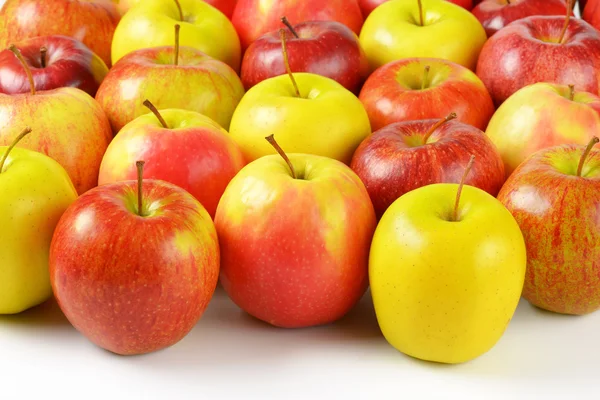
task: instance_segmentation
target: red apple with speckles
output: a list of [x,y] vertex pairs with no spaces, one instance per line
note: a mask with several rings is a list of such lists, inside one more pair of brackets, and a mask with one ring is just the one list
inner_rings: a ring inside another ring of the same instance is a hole
[[484,130],[494,111],[492,99],[480,79],[470,69],[446,60],[427,58],[410,58],[391,62],[377,69],[365,82],[359,97],[367,112],[374,131],[395,122],[437,118],[443,118],[453,111],[457,114],[458,120]]
[[[514,22],[496,33],[486,42],[479,56],[476,72],[488,89],[497,106],[522,87],[539,82],[551,82],[566,85],[573,84],[577,90],[599,94],[600,80],[597,72],[600,68],[600,33],[588,23],[579,19],[556,16],[532,16]],[[562,33],[566,25],[566,30]]]
[[[378,6],[390,0],[358,0],[360,6],[363,13],[364,18],[367,18],[370,13]],[[468,10],[471,10],[473,6],[473,0],[446,0],[458,5]]]
[[[145,180],[140,194],[136,180],[101,186],[86,193],[68,208],[56,226],[50,250],[50,278],[54,294],[61,309],[73,326],[96,345],[114,353],[125,355],[143,354],[163,349],[180,341],[198,322],[212,297],[217,284],[219,269],[219,246],[213,222],[207,212],[197,200],[183,189],[160,180]],[[140,213],[138,194],[143,199]]]
[[352,170],[343,163],[326,157],[304,154],[289,154],[290,166],[278,155],[265,156],[245,166],[227,188],[217,209],[215,223],[221,247],[221,283],[232,300],[241,308],[254,317],[278,327],[291,328],[311,327],[336,321],[352,309],[363,295],[368,285],[368,260],[370,245],[376,224],[374,210],[364,185]]
[[[369,65],[365,54],[360,45],[358,38],[354,32],[341,23],[332,21],[312,21],[292,25],[293,32],[286,28],[286,45],[290,68],[292,72],[308,72],[328,77],[335,80],[354,93],[358,93],[362,84],[369,74]],[[279,30],[264,35],[252,43],[245,53],[241,69],[241,78],[246,90],[266,79],[287,73],[284,61],[280,31]]]
[[501,157],[494,145],[480,129],[454,120],[455,115],[451,114],[443,119],[433,119],[395,123],[375,132],[361,143],[354,155],[351,167],[365,184],[379,219],[392,203],[401,196],[423,186],[439,183],[460,183],[465,167],[473,154],[477,160],[465,183],[479,188],[495,196],[501,188],[505,178],[504,166]]
[[582,18],[593,26],[597,29],[600,29],[600,1],[596,0],[588,0],[582,11]]
[[485,0],[475,7],[472,12],[482,24],[489,38],[499,30],[512,22],[526,17],[538,15],[566,15],[567,11],[567,4],[565,0]]
[[499,194],[498,198],[512,214],[523,232],[527,249],[527,268],[523,293],[524,298],[536,306],[553,312],[578,315],[591,313],[600,309],[600,213],[600,150],[591,147],[598,142],[595,137],[588,145],[563,145],[542,150],[529,157],[509,178]]

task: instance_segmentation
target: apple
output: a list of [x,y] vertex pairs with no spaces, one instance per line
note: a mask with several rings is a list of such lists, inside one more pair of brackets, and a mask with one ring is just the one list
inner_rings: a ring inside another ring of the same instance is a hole
[[211,5],[216,8],[224,14],[229,18],[231,19],[238,0],[203,0],[207,3]]
[[[382,217],[375,232],[370,252],[369,275],[374,306],[378,322],[384,337],[394,348],[414,358],[441,363],[456,364],[475,359],[490,350],[502,336],[514,314],[521,296],[526,268],[526,250],[523,236],[516,221],[501,203],[483,190],[464,184],[464,178],[461,184],[435,184],[422,187],[406,194],[394,202]],[[468,165],[464,176],[468,176]]]
[[68,173],[78,193],[81,194],[97,185],[99,167],[104,153],[113,136],[108,119],[100,106],[91,96],[79,89],[70,87],[41,91],[36,90],[32,74],[25,60],[16,46],[10,46],[11,50],[19,59],[28,76],[30,93],[8,95],[0,93],[0,146],[11,144],[17,129],[27,125],[37,134],[23,138],[20,142],[21,147],[40,152],[49,156],[59,163]]
[[171,45],[173,41],[173,26],[177,24],[181,25],[181,45],[195,48],[204,53],[227,64],[237,72],[240,66],[241,54],[239,39],[231,22],[225,15],[204,1],[190,0],[145,0],[133,7],[122,18],[115,31],[112,46],[112,61],[115,65],[121,58],[136,50]]
[[481,22],[485,29],[489,38],[499,30],[512,22],[529,16],[542,15],[567,15],[567,5],[565,0],[485,0],[476,6],[472,11],[473,15]]
[[76,200],[77,193],[66,171],[55,161],[41,153],[15,147],[20,140],[32,131],[27,127],[13,142],[10,147],[0,147],[0,225],[3,231],[0,243],[0,258],[1,262],[0,275],[0,314],[16,314],[42,303],[52,296],[48,267],[49,248],[54,230],[61,216],[70,204]]
[[[50,90],[62,87],[76,87],[94,97],[100,84],[108,72],[106,64],[82,43],[72,38],[60,35],[53,35],[27,39],[15,44],[19,48],[31,71],[37,90]],[[0,52],[0,93],[11,94],[30,92],[28,77],[19,60],[8,48]]]
[[498,149],[504,161],[507,177],[530,155],[542,149],[563,144],[585,144],[600,131],[600,97],[590,93],[578,91],[572,87],[547,83],[538,83],[519,90],[500,106],[490,121],[486,133]]
[[11,44],[20,42],[26,39],[39,36],[63,35],[72,37],[84,43],[89,49],[100,57],[106,65],[111,66],[111,43],[114,31],[119,21],[120,16],[113,3],[107,0],[7,0],[0,10],[0,48],[6,48]]
[[298,0],[278,0],[274,1],[254,0],[238,0],[232,17],[232,21],[239,35],[243,50],[247,49],[251,43],[266,33],[277,30],[281,23],[280,18],[285,16],[290,20],[299,23],[310,21],[337,21],[349,27],[354,33],[359,34],[363,23],[363,16],[357,1],[339,0],[304,0],[299,4]]
[[142,102],[148,98],[158,109],[176,108],[202,113],[220,124],[223,128],[228,129],[233,112],[245,93],[242,82],[233,69],[226,64],[207,55],[192,47],[179,47],[177,26],[176,24],[175,46],[165,46],[138,50],[128,54],[113,66],[101,85],[96,96],[97,101],[101,104],[109,119],[115,133],[139,116],[148,113]]
[[[360,6],[364,17],[367,18],[370,13],[378,6],[390,0],[358,0]],[[473,0],[446,0],[452,3],[456,4],[467,10],[471,10],[473,6]]]
[[498,197],[516,219],[525,237],[528,259],[523,296],[535,306],[558,313],[578,315],[592,313],[600,308],[600,224],[599,220],[600,200],[600,151],[591,149],[599,140],[595,136],[587,147],[570,144],[550,148],[538,151],[521,164],[509,178]]
[[188,334],[200,319],[212,297],[218,281],[220,254],[214,224],[206,211],[196,199],[178,186],[159,180],[142,180],[144,162],[138,162],[138,181],[125,181],[98,187],[83,195],[67,209],[58,223],[50,249],[50,279],[57,302],[70,323],[94,344],[113,353],[124,355],[142,354],[160,350],[175,344]]
[[600,83],[596,71],[600,69],[600,33],[585,21],[578,19],[572,19],[569,14],[566,18],[561,16],[532,16],[514,22],[495,34],[488,40],[480,54],[476,72],[488,89],[497,107],[519,89],[537,82],[550,82],[567,85],[573,84],[577,90],[599,94]]
[[379,68],[369,76],[362,89],[359,98],[367,111],[373,131],[395,122],[435,118],[443,118],[453,111],[457,114],[458,120],[484,130],[495,110],[492,100],[481,80],[469,69],[458,64],[446,60],[427,58],[409,58],[391,62]]
[[600,1],[596,0],[588,0],[586,4],[583,6],[582,10],[583,10],[581,14],[583,19],[593,26],[597,29],[600,29]]
[[367,266],[370,243],[376,223],[373,207],[362,182],[346,165],[326,157],[306,154],[285,154],[272,135],[266,139],[282,154],[266,156],[249,164],[231,181],[218,205],[215,222],[221,248],[221,282],[230,299],[247,313],[274,326],[286,328],[300,328],[328,324],[344,316],[362,297],[368,286]]
[[351,167],[364,183],[368,191],[379,219],[396,199],[420,187],[437,183],[459,183],[464,171],[464,167],[472,155],[476,155],[478,161],[464,183],[480,188],[495,197],[506,180],[502,158],[492,142],[481,130],[455,120],[457,114],[451,114],[440,120],[431,119],[394,123],[375,132],[361,143],[353,156]]
[[[331,21],[311,21],[298,24],[292,26],[284,17],[283,19],[290,29],[283,31],[290,67],[293,72],[307,72],[322,75],[335,80],[354,93],[358,93],[361,86],[369,74],[369,67],[367,58],[359,43],[358,38],[349,28],[339,22]],[[265,34],[251,44],[243,58],[241,70],[241,78],[246,90],[266,79],[287,73],[282,52],[282,30]]]
[[476,66],[478,55],[486,40],[486,33],[477,19],[468,11],[454,4],[441,0],[393,0],[383,4],[375,9],[366,20],[360,34],[360,42],[367,55],[372,71],[392,61],[406,58],[421,57],[441,58],[449,60],[473,70]]
[[363,106],[357,97],[337,82],[329,78],[309,73],[295,73],[266,79],[250,89],[241,100],[233,115],[229,131],[230,135],[239,146],[248,162],[255,160],[263,156],[275,153],[274,149],[264,139],[265,133],[276,135],[281,146],[291,153],[305,153],[329,157],[349,164],[356,148],[371,132],[368,116]]
[[146,178],[163,180],[177,185],[192,194],[204,207],[213,218],[217,205],[228,183],[245,164],[241,151],[222,127],[209,118],[199,113],[177,109],[157,110],[151,102],[144,102],[153,113],[142,115],[126,125],[116,136],[109,146],[103,158],[99,174],[99,185],[134,179],[136,175],[135,160],[144,159],[147,163],[145,174]]

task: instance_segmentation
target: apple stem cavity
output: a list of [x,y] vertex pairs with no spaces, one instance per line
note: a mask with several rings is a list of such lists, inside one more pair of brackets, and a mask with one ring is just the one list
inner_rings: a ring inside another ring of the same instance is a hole
[[291,24],[285,16],[284,15],[281,19],[282,23],[287,27],[296,38],[299,38],[299,36]]
[[3,168],[6,161],[9,155],[9,154],[16,145],[27,135],[31,132],[31,128],[30,127],[26,127],[17,137],[11,144],[6,151],[3,156],[0,160],[0,173],[2,173]]
[[426,67],[425,65],[423,79],[421,85],[421,90],[423,90],[427,88],[428,86],[428,78],[430,70],[430,66],[428,64]]
[[9,49],[17,58],[20,62],[25,71],[29,81],[30,85],[30,89],[31,95],[35,95],[36,93],[34,81],[32,73],[30,69],[20,51],[14,44],[9,45]]
[[565,22],[562,29],[558,42],[559,44],[563,44],[563,40],[569,25],[573,3],[574,0],[569,0],[568,2],[566,18],[565,17]]
[[600,142],[600,139],[597,137],[593,137],[587,146],[580,160],[577,171],[577,176],[581,178],[582,174],[583,168],[588,157],[593,147]]
[[143,102],[143,105],[151,111],[157,118],[161,124],[165,129],[169,129],[168,125],[156,107],[147,99]]
[[574,85],[568,85],[569,91],[569,100],[573,101],[575,96],[575,89]]
[[178,64],[179,57],[180,43],[180,25],[176,23],[175,28],[175,34],[174,55],[174,65],[177,66]]
[[46,68],[46,62],[47,48],[44,46],[43,45],[40,49],[40,56],[41,56],[40,60],[40,64],[42,68]]
[[436,123],[429,129],[425,136],[424,141],[427,142],[427,141],[432,134],[440,127],[444,124],[456,118],[457,118],[457,114],[453,112],[447,116]]
[[274,135],[271,135],[265,138],[274,148],[277,152],[284,160],[287,164],[290,170],[293,179],[297,179],[297,176],[294,168],[293,165],[290,160],[286,154],[276,141],[274,137]]
[[511,4],[510,0],[506,0],[507,5],[510,5]]
[[180,3],[179,0],[174,0],[175,3],[177,7],[179,14],[180,21],[184,22],[184,18],[182,8]]
[[454,207],[451,221],[458,222],[458,212],[460,200],[463,188],[465,184],[466,179],[471,170],[475,160],[475,156],[471,154],[469,161],[461,179],[457,192],[455,203]]
[[145,161],[136,161],[137,175],[138,200],[138,215],[142,217],[146,216],[143,210],[143,177]]
[[286,33],[285,29],[280,29],[280,35],[282,46],[283,59],[285,68],[294,88],[297,97],[301,97],[299,89],[290,67],[289,62],[286,43]]
[[420,26],[424,26],[424,16],[422,2],[421,0],[417,0],[418,4],[419,14],[420,22]]

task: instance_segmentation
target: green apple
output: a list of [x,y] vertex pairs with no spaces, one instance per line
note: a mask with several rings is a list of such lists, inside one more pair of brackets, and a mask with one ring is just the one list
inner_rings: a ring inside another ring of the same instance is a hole
[[145,0],[133,6],[123,17],[117,26],[112,42],[111,55],[113,64],[130,52],[140,49],[170,45],[173,41],[173,27],[176,23],[181,25],[181,45],[195,48],[210,56],[226,63],[235,70],[239,70],[241,59],[241,48],[239,39],[234,27],[228,18],[217,9],[203,1],[191,0]]
[[0,314],[15,314],[42,303],[52,296],[48,262],[50,246],[54,230],[62,214],[77,198],[77,193],[65,169],[53,159],[41,153],[25,149],[13,148],[31,130],[27,128],[9,147],[0,147],[0,225],[2,232],[0,243]]

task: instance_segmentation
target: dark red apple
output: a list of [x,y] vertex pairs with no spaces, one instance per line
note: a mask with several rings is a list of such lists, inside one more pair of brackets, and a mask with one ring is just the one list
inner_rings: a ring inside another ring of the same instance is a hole
[[475,164],[465,183],[479,188],[496,197],[505,180],[504,165],[500,155],[490,139],[480,130],[470,125],[451,120],[455,115],[451,115],[441,120],[424,120],[395,123],[375,132],[361,143],[354,155],[351,167],[364,182],[379,219],[390,205],[402,195],[423,186],[438,183],[459,183],[472,154],[479,161]]
[[[376,7],[385,2],[390,0],[358,0],[360,6],[363,13],[365,19]],[[458,5],[468,10],[472,9],[474,2],[473,0],[446,0]]]

